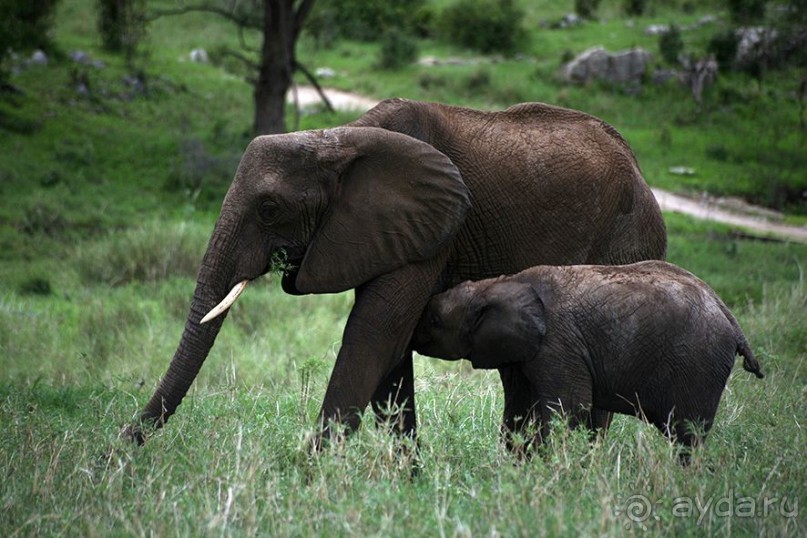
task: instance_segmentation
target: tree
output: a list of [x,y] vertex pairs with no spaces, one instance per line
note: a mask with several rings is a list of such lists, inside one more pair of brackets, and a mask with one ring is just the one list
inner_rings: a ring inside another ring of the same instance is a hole
[[49,52],[54,48],[49,34],[57,4],[59,0],[2,0],[0,4],[0,93],[18,91],[7,82],[9,74],[5,64],[6,56],[12,51],[25,51],[35,48],[43,49]]
[[252,83],[255,108],[253,130],[255,135],[281,133],[286,131],[285,118],[285,106],[286,96],[293,83],[293,74],[298,70],[314,85],[328,108],[332,108],[314,77],[304,66],[297,61],[295,48],[306,18],[310,13],[315,0],[229,0],[226,7],[222,4],[210,4],[190,5],[175,9],[154,11],[152,18],[170,15],[178,15],[194,11],[211,13],[225,18],[237,25],[242,48],[249,50],[243,37],[245,30],[255,30],[262,33],[262,45],[257,51],[258,61],[239,52],[230,50],[228,54],[239,59],[255,74],[248,79]]
[[123,52],[130,66],[134,59],[138,46],[145,35],[146,29],[145,15],[146,11],[146,0],[96,0],[97,19],[97,27],[101,36],[102,46],[112,52]]

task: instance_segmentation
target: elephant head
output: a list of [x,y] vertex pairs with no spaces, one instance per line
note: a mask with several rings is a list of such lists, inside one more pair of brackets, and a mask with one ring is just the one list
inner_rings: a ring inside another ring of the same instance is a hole
[[[257,137],[247,147],[224,201],[200,269],[192,303],[179,346],[162,381],[141,414],[141,421],[161,426],[179,405],[208,354],[229,308],[248,282],[268,272],[279,258],[284,262],[283,290],[295,294],[339,292],[354,288],[403,265],[430,258],[447,247],[470,208],[469,193],[456,167],[447,157],[429,145],[405,135],[373,127],[343,127],[334,129]],[[129,432],[139,443],[144,439],[136,426]]]
[[466,358],[470,360],[474,368],[489,369],[527,361],[535,357],[547,329],[544,302],[538,292],[531,284],[509,280],[489,280],[482,282],[465,282],[432,298],[423,314],[413,337],[414,349],[423,354],[449,360]]

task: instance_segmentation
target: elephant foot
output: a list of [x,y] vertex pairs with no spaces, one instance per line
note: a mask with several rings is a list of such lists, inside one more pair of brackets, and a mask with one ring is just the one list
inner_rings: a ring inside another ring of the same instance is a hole
[[145,443],[146,436],[139,425],[135,424],[131,424],[124,426],[119,434],[119,438],[131,443],[141,446]]

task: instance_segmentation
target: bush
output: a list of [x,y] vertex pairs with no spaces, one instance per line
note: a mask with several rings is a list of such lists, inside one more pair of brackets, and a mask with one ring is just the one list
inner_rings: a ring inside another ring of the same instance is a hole
[[574,7],[575,13],[582,18],[589,19],[593,19],[600,2],[600,0],[575,0]]
[[444,10],[439,20],[440,34],[451,43],[487,54],[491,53],[514,54],[522,44],[526,34],[521,24],[524,14],[523,10],[516,5],[513,0],[460,0]]
[[240,157],[240,153],[227,153],[219,155],[210,152],[202,141],[196,138],[191,138],[182,141],[171,171],[167,177],[164,186],[166,190],[183,192],[198,204],[205,206],[209,204],[215,207],[220,201],[231,181],[233,172],[237,167]]
[[52,51],[53,47],[49,34],[53,16],[59,0],[1,0],[0,5],[0,82],[8,79],[8,74],[3,65],[6,54],[10,51],[19,51],[37,49]]
[[381,44],[379,63],[379,67],[386,69],[397,69],[405,66],[417,60],[418,48],[416,40],[397,29],[393,29],[385,34]]
[[731,68],[734,62],[738,48],[738,38],[736,33],[732,28],[715,34],[710,40],[707,46],[707,51],[713,55],[718,63],[720,69],[727,70]]
[[680,30],[676,25],[670,25],[669,30],[663,33],[659,36],[659,49],[662,57],[668,64],[675,64],[683,49],[683,43]]
[[647,0],[623,0],[623,8],[626,14],[630,16],[639,16],[643,15],[647,6]]
[[17,50],[26,50],[38,48],[46,50],[52,49],[52,43],[48,34],[58,0],[3,0],[0,4],[0,53],[4,54],[8,49]]
[[726,0],[726,6],[733,22],[737,24],[758,24],[764,17],[767,0]]
[[90,243],[81,243],[76,249],[73,259],[83,282],[96,284],[101,283],[111,286],[120,286],[135,282],[145,283],[163,281],[172,277],[195,278],[203,254],[209,232],[206,226],[194,224],[158,222],[158,221],[144,223],[138,227],[112,233],[106,237]]
[[396,29],[408,33],[421,33],[423,22],[430,20],[425,0],[401,0],[393,2],[386,0],[318,0],[306,22],[306,29],[320,45],[329,46],[337,37],[366,41],[381,41],[390,30]]

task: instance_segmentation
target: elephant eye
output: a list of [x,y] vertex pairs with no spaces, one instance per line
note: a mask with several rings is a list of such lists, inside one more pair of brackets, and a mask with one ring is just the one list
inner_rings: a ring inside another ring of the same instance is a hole
[[271,200],[264,200],[259,207],[259,213],[260,217],[264,223],[271,224],[277,220],[279,216],[279,207],[277,203]]
[[442,325],[442,323],[439,315],[433,312],[430,316],[429,321],[432,327],[436,328],[440,328]]

